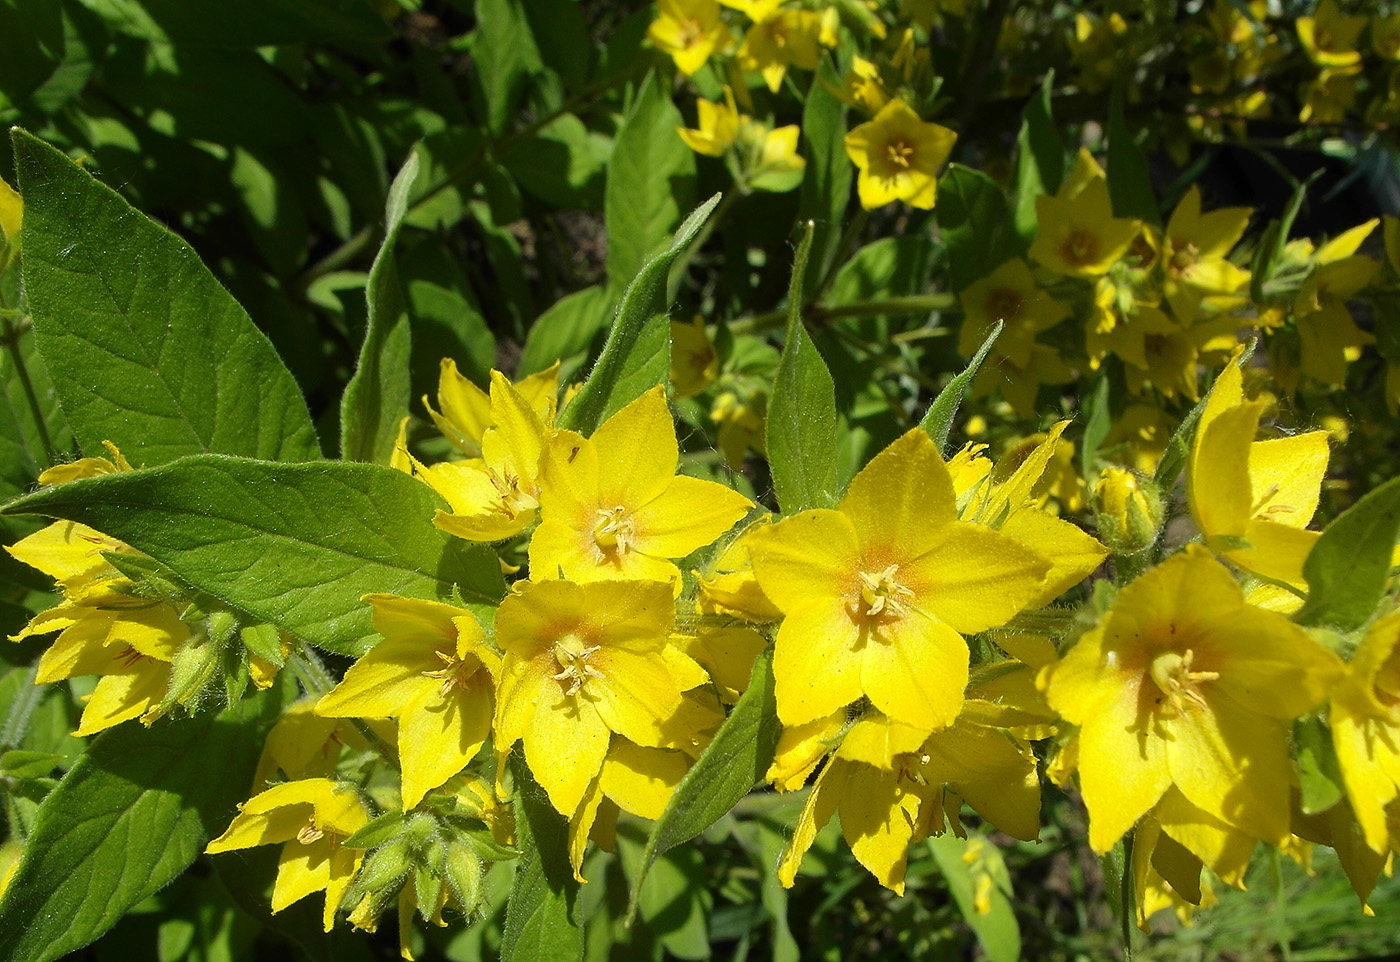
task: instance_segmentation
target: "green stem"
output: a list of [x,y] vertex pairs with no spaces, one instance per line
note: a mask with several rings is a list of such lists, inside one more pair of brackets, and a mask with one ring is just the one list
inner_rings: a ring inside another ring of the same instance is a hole
[[[900,296],[828,307],[815,305],[808,308],[809,320],[815,324],[850,318],[880,316],[890,314],[918,314],[949,310],[957,307],[957,298],[950,294],[927,294],[923,295]],[[786,310],[774,310],[737,319],[728,325],[733,335],[756,334],[782,327],[786,318]]]
[[1037,610],[1019,612],[1005,627],[1012,631],[1043,635],[1057,638],[1066,635],[1073,627],[1076,615],[1073,609],[1046,608]]
[[990,71],[996,60],[996,53],[1003,24],[1010,6],[1010,0],[991,0],[980,18],[977,34],[972,44],[968,46],[968,56],[963,75],[958,87],[959,108],[956,116],[957,128],[960,138],[966,141],[978,115],[977,109],[981,103]]
[[47,467],[56,463],[57,453],[48,430],[46,419],[28,370],[19,341],[24,331],[22,326],[13,324],[10,318],[6,316],[4,340],[5,345],[10,354],[33,416],[36,428],[47,459]]
[[1285,893],[1279,849],[1269,845],[1268,850],[1275,901],[1274,926],[1281,956],[1283,962],[1288,962],[1292,959],[1286,919],[1287,901]]

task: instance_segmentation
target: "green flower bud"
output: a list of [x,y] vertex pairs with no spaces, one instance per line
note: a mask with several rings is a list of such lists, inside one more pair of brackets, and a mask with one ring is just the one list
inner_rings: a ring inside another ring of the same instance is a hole
[[1117,554],[1132,554],[1149,548],[1156,540],[1163,518],[1162,499],[1155,486],[1138,478],[1132,471],[1110,466],[1102,472],[1094,490],[1095,507],[1100,540]]

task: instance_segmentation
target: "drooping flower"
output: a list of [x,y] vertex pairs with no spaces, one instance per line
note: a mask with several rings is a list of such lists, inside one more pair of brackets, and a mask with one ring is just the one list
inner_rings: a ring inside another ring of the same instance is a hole
[[958,520],[952,479],[934,443],[918,429],[908,432],[875,457],[855,478],[837,510],[806,510],[748,537],[754,571],[762,591],[785,615],[776,640],[774,667],[778,715],[785,725],[796,726],[824,717],[864,696],[891,719],[928,733],[951,724],[961,708],[970,659],[963,635],[1001,625],[1040,593],[1050,562],[1036,552],[988,528]]
[[1199,545],[1192,546],[1144,574],[1122,590],[1102,624],[1082,637],[1059,661],[1041,670],[1040,681],[1052,708],[1077,727],[1077,763],[1081,789],[1090,814],[1089,841],[1094,851],[1105,852],[1174,785],[1191,804],[1238,831],[1276,844],[1289,836],[1289,736],[1291,720],[1319,705],[1342,670],[1338,659],[1285,617],[1249,605],[1231,573]]
[[[525,394],[498,371],[492,371],[488,421],[478,437],[482,458],[425,465],[408,453],[402,430],[395,454],[394,465],[425,482],[448,502],[451,512],[436,510],[433,525],[453,535],[472,541],[497,541],[515,536],[535,520],[539,491],[538,478],[541,454],[553,418],[554,396],[545,389],[553,382],[546,378],[531,388],[539,394]],[[480,415],[476,399],[469,408],[465,403],[452,405],[458,413],[470,410],[473,419]],[[479,390],[463,378],[460,384],[464,398]],[[469,440],[474,427],[462,427],[458,433]]]
[[384,639],[352,665],[336,688],[322,697],[314,710],[323,717],[398,718],[398,750],[402,773],[403,808],[414,808],[426,793],[460,772],[487,740],[493,714],[493,693],[501,663],[500,656],[488,646],[479,623],[470,611],[435,602],[372,594],[363,598],[374,607],[373,622]]
[[932,835],[942,835],[949,820],[958,828],[958,811],[964,801],[998,828],[1015,837],[1030,840],[1038,836],[1040,799],[1035,759],[1027,745],[1004,732],[996,705],[968,700],[968,711],[951,727],[928,736],[877,714],[865,716],[851,728],[815,783],[777,870],[780,882],[790,888],[800,864],[820,828],[839,812],[843,834],[857,860],[884,886],[902,894],[909,845]]
[[1388,853],[1398,840],[1391,833],[1385,810],[1400,794],[1400,611],[1394,611],[1374,622],[1349,665],[1348,674],[1333,694],[1329,717],[1333,740],[1347,794],[1366,843],[1375,853]]
[[1328,461],[1327,432],[1318,431],[1261,441],[1254,440],[1266,402],[1244,400],[1242,373],[1233,359],[1218,375],[1199,420],[1188,462],[1187,491],[1192,515],[1209,545],[1243,568],[1272,579],[1303,587],[1302,565],[1319,534],[1305,529],[1315,513]]
[[[469,457],[481,457],[484,434],[497,421],[490,395],[460,373],[453,358],[444,358],[441,363],[437,398],[441,413],[434,409],[425,394],[422,402],[443,435]],[[552,427],[557,403],[559,363],[529,376],[512,386],[523,406],[534,411],[544,425]]]
[[712,542],[747,514],[751,501],[717,482],[676,475],[679,455],[673,420],[659,386],[621,409],[587,439],[572,431],[556,431],[546,446],[540,478],[541,522],[531,538],[529,550],[530,569],[534,580],[561,577],[576,581],[612,579],[650,579],[679,586],[680,571],[671,561]]
[[955,132],[936,124],[924,122],[903,100],[894,99],[885,104],[872,120],[858,126],[845,136],[846,151],[859,170],[858,193],[862,207],[870,210],[901,199],[916,208],[931,209],[935,206],[938,168],[946,162],[956,139]]
[[719,360],[702,318],[697,314],[690,323],[670,321],[671,349],[670,379],[678,398],[691,397],[705,390],[714,380],[718,372]]
[[723,103],[709,101],[702,98],[697,101],[698,128],[677,128],[678,135],[695,152],[703,155],[721,157],[734,143],[738,134],[740,117],[732,89],[727,86],[723,89],[725,98]]
[[365,825],[370,817],[354,789],[325,778],[314,778],[279,784],[240,804],[240,811],[223,835],[209,843],[205,851],[212,854],[267,844],[284,843],[270,906],[274,914],[318,890],[326,893],[323,914],[323,929],[331,931],[339,903],[361,862],[362,850],[344,848],[339,843]]

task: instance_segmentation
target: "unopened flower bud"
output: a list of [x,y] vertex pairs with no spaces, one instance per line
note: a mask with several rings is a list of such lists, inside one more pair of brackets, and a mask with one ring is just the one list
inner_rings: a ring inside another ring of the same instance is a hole
[[1095,503],[1099,536],[1100,540],[1117,554],[1129,554],[1144,550],[1155,542],[1162,521],[1163,511],[1161,497],[1154,485],[1139,479],[1132,471],[1110,466],[1102,472],[1095,488]]

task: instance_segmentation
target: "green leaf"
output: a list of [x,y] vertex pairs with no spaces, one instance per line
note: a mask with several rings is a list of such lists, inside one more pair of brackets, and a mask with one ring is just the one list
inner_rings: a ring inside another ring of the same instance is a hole
[[1302,570],[1309,587],[1307,602],[1294,618],[1301,625],[1326,626],[1345,631],[1360,627],[1374,615],[1384,595],[1395,546],[1400,538],[1400,478],[1393,478],[1365,495],[1327,526],[1307,557]]
[[607,174],[604,205],[608,243],[606,259],[610,287],[620,289],[637,275],[695,200],[695,156],[675,132],[677,127],[686,126],[668,91],[663,88],[655,73],[650,73],[642,85],[616,139]]
[[575,962],[583,957],[583,930],[572,916],[579,887],[570,870],[567,839],[568,823],[552,806],[544,792],[533,779],[518,749],[510,760],[516,788],[515,808],[517,840],[520,857],[516,862],[515,879],[509,899],[500,953],[501,962]]
[[276,688],[248,699],[220,714],[209,713],[179,722],[163,720],[150,729],[129,722],[101,734],[39,807],[36,823],[14,877],[0,903],[0,957],[10,962],[47,962],[88,944],[112,926],[127,910],[163,887],[187,868],[210,838],[222,832],[247,794],[262,741],[281,707]]
[[1319,716],[1295,724],[1294,731],[1300,778],[1302,811],[1310,815],[1325,811],[1341,800],[1343,793],[1343,778],[1330,731]]
[[84,452],[102,453],[101,441],[113,440],[133,464],[159,464],[187,454],[214,452],[288,461],[319,458],[319,447],[301,393],[272,346],[184,241],[139,213],[59,151],[17,128],[11,133],[25,205],[23,274],[39,347],[62,407]]
[[1160,224],[1160,212],[1152,187],[1151,177],[1146,158],[1124,120],[1122,84],[1115,84],[1111,94],[1108,127],[1107,167],[1106,172],[1111,201],[1116,216],[1136,218],[1152,224]]
[[803,325],[803,281],[814,235],[814,226],[808,221],[797,250],[789,293],[786,340],[775,379],[765,427],[766,448],[778,501],[784,513],[791,514],[808,508],[833,506],[836,501],[836,471],[837,421],[834,383],[824,360]]
[[963,371],[950,380],[931,404],[920,423],[921,427],[942,451],[946,448],[954,417],[977,371],[1004,328],[1003,321],[997,320],[986,338]]
[[153,41],[167,41],[205,46],[252,47],[297,43],[345,43],[382,41],[390,35],[385,23],[366,0],[300,0],[291,4],[278,0],[241,0],[235,6],[220,0],[90,0],[86,4],[124,32]]
[[948,251],[949,265],[949,287],[955,291],[961,291],[1018,253],[1021,242],[1016,232],[1002,189],[982,172],[955,164],[950,166],[939,183],[938,206],[934,209]]
[[1061,185],[1068,159],[1068,152],[1051,115],[1051,97],[1053,86],[1053,72],[1048,72],[1039,92],[1026,103],[1017,140],[1017,152],[1014,223],[1023,244],[1029,245],[1038,232],[1038,220],[1034,202],[1038,196],[1055,193]]
[[985,915],[977,911],[972,868],[964,858],[970,842],[950,833],[928,838],[928,845],[964,919],[975,933],[989,962],[1020,962],[1021,942],[1018,924],[1007,894],[1010,884],[999,850],[990,842],[983,840],[976,861],[982,862],[981,870],[991,873],[994,883],[989,895],[989,910]]
[[569,294],[555,303],[536,320],[529,331],[516,374],[520,377],[546,369],[556,360],[567,359],[588,349],[589,345],[607,325],[611,300],[606,286],[597,285]]
[[452,603],[454,586],[468,602],[496,603],[505,591],[497,560],[488,548],[447,536],[430,522],[441,502],[427,486],[400,471],[381,466],[344,462],[281,464],[211,455],[190,458],[163,467],[78,480],[44,489],[5,506],[6,513],[40,513],[88,524],[156,558],[190,584],[259,619],[268,621],[328,650],[355,656],[366,651],[377,637],[361,595],[376,591]]
[[373,263],[366,286],[367,326],[356,370],[345,390],[341,407],[342,458],[388,465],[393,452],[400,419],[409,414],[411,339],[407,309],[394,258],[395,245],[419,169],[419,158],[414,150],[391,185],[385,210],[385,237]]
[[501,161],[522,188],[551,206],[569,209],[598,210],[603,204],[606,169],[613,145],[608,138],[587,128],[575,114],[564,113],[530,137],[515,142],[502,152]]
[[747,688],[715,736],[678,785],[649,837],[643,859],[632,881],[632,891],[626,920],[630,921],[638,910],[640,895],[649,868],[660,855],[703,832],[731,810],[735,804],[763,780],[773,758],[781,726],[777,720],[772,671],[772,649],[759,653]]
[[540,55],[520,0],[479,0],[474,7],[478,23],[472,46],[472,54],[485,102],[486,126],[495,134],[503,134],[514,117],[517,103],[534,77],[543,68]]
[[[623,377],[640,369],[631,356],[641,346],[643,357],[647,351],[655,352],[656,340],[654,331],[644,336],[647,325],[665,324],[666,308],[664,298],[670,265],[695,236],[720,200],[718,193],[698,207],[679,227],[669,247],[651,259],[626,289],[602,353],[584,383],[568,406],[559,414],[558,425],[588,435],[611,413],[637,397],[653,384],[642,384],[642,377]],[[663,383],[667,372],[663,369],[655,383]]]

